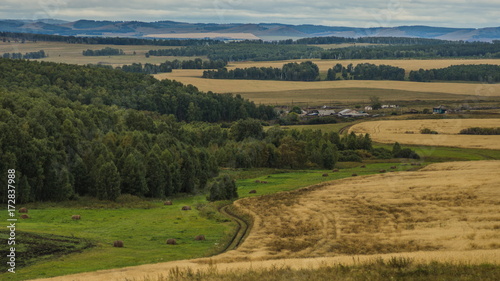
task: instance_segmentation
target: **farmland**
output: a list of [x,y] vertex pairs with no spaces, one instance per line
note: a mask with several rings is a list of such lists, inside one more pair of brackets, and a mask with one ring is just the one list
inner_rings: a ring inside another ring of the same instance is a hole
[[[480,127],[491,128],[500,127],[500,119],[447,119],[445,120],[428,120],[382,121],[366,122],[357,124],[350,128],[350,131],[358,133],[369,133],[375,141],[385,143],[391,143],[398,142],[406,144],[432,146],[446,146],[467,148],[500,149],[500,136],[464,135],[457,135],[463,129],[473,127]],[[436,131],[439,134],[421,134],[420,131],[425,128]]]
[[[500,237],[497,232],[499,207],[499,178],[491,177],[500,165],[499,161],[477,161],[434,164],[413,172],[399,172],[339,180],[289,192],[284,192],[268,196],[247,198],[235,202],[236,206],[251,213],[254,218],[254,226],[250,234],[240,247],[235,250],[211,258],[126,268],[119,271],[111,270],[72,276],[72,280],[110,280],[121,277],[142,278],[146,271],[149,276],[168,275],[174,267],[206,270],[215,266],[218,270],[269,269],[273,266],[288,266],[292,268],[307,268],[340,263],[351,264],[355,261],[369,261],[375,258],[406,257],[424,264],[432,261],[472,263],[494,262],[499,260]],[[64,280],[69,276],[51,280]]]

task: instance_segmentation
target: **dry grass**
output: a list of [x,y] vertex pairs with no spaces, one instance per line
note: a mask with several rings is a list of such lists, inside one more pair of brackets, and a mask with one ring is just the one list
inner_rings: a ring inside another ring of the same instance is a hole
[[52,280],[121,280],[125,278],[144,278],[146,274],[150,276],[167,275],[173,270],[186,269],[208,271],[215,265],[218,270],[267,269],[278,266],[285,266],[293,269],[306,268],[317,268],[322,265],[343,264],[354,264],[379,258],[411,259],[414,264],[436,261],[447,263],[459,262],[473,264],[488,262],[497,264],[500,260],[500,236],[498,232],[500,217],[500,177],[491,177],[500,169],[500,161],[476,161],[433,164],[419,171],[409,172],[398,172],[345,179],[295,191],[260,197],[252,197],[236,201],[236,206],[251,213],[255,218],[253,230],[239,248],[211,258],[145,265],[134,267],[94,272],[56,278]]
[[[433,146],[445,146],[469,148],[500,149],[500,136],[490,135],[492,136],[478,135],[458,135],[459,131],[465,128],[474,127],[486,127],[491,128],[496,127],[500,127],[500,119],[439,119],[437,120],[416,120],[378,121],[359,123],[351,127],[349,131],[353,131],[357,133],[369,133],[374,141],[385,143],[391,143],[398,142],[406,144]],[[427,128],[438,132],[438,134],[420,134],[420,129]]]
[[[94,64],[101,63],[116,66],[120,66],[125,64],[140,63],[149,63],[158,64],[166,61],[175,59],[174,57],[164,57],[152,56],[146,59],[145,53],[152,49],[159,49],[177,48],[179,47],[144,45],[106,45],[84,44],[74,44],[55,42],[40,42],[34,43],[30,42],[22,44],[20,43],[6,43],[0,42],[0,54],[18,52],[23,53],[43,50],[50,56],[39,60],[62,63],[79,64]],[[83,56],[82,51],[89,49],[94,50],[98,50],[106,47],[122,49],[126,55],[118,56]],[[177,59],[193,59],[193,57],[178,57]],[[136,55],[132,55],[135,50]]]

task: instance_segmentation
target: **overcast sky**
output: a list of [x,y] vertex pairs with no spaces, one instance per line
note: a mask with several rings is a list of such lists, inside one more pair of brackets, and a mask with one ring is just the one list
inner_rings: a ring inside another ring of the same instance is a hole
[[35,19],[52,18],[72,21],[80,19],[107,20],[125,20],[152,21],[167,20],[208,23],[269,23],[310,24],[336,26],[367,27],[385,27],[405,25],[424,25],[448,27],[500,27],[500,0],[384,0],[380,1],[366,0],[333,1],[329,0],[290,0],[286,1],[276,0],[155,0],[0,0],[0,19]]

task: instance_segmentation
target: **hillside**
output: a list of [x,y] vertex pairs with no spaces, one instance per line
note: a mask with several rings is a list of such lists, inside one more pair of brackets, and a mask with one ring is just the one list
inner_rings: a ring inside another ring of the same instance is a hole
[[246,39],[256,37],[266,40],[271,40],[289,38],[295,39],[299,38],[331,36],[348,37],[410,37],[429,38],[449,40],[480,41],[489,41],[500,39],[500,27],[480,28],[452,28],[421,26],[377,27],[373,28],[337,27],[317,25],[292,25],[273,23],[248,24],[242,23],[227,24],[203,23],[188,23],[169,21],[148,22],[130,21],[105,21],[81,20],[70,22],[48,19],[38,21],[16,20],[0,20],[0,31],[19,32],[81,36],[120,36],[129,37],[190,38],[185,34],[193,34],[193,38],[200,38],[199,34],[207,33],[207,37],[227,39]]

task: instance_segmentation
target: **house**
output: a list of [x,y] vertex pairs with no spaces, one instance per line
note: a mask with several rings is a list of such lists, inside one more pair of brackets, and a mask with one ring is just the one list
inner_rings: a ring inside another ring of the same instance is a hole
[[433,109],[433,114],[443,114],[447,113],[448,109],[444,106],[440,105],[441,106],[435,107]]
[[329,116],[334,115],[336,114],[335,110],[331,109],[319,109],[318,111],[317,109],[318,115],[319,116]]
[[345,117],[358,117],[367,116],[370,115],[366,113],[362,113],[355,110],[349,109],[344,109],[338,113],[338,116]]

